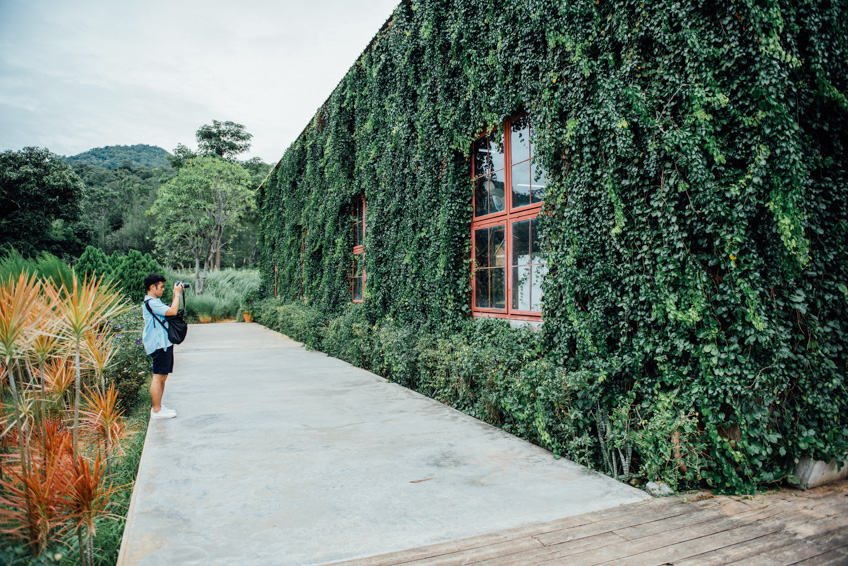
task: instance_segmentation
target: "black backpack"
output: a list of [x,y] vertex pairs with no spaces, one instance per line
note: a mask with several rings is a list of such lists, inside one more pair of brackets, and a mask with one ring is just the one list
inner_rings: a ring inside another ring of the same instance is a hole
[[185,340],[187,333],[187,324],[184,319],[185,308],[185,297],[181,294],[182,304],[183,308],[179,309],[176,315],[169,316],[165,315],[165,321],[168,322],[167,328],[162,321],[153,313],[149,305],[149,300],[145,301],[145,305],[155,320],[159,322],[166,331],[169,341],[173,344],[180,344]]

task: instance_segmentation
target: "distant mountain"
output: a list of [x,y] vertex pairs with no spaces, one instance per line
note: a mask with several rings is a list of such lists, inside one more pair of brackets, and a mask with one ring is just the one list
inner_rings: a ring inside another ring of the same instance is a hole
[[168,166],[166,157],[170,153],[160,147],[143,144],[138,144],[131,146],[118,145],[95,148],[76,155],[63,158],[65,162],[71,165],[86,163],[92,165],[109,169],[116,169],[126,162],[130,162],[134,167],[145,166]]

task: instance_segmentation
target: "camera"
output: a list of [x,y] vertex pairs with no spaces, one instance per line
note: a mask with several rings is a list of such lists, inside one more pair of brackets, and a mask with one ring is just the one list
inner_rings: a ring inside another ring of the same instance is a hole
[[185,289],[190,288],[190,284],[185,282],[179,281],[178,280],[175,284]]

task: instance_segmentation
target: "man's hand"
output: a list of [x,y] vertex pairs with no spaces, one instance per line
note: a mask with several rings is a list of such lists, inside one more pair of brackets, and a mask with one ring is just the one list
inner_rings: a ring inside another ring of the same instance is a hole
[[182,285],[178,283],[175,283],[174,288],[174,293],[177,297],[178,296],[182,293],[184,289]]

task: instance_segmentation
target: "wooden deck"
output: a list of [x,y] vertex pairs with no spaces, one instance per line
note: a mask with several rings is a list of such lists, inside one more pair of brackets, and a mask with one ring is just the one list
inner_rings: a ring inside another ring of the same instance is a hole
[[785,489],[775,493],[750,497],[732,497],[703,494],[662,498],[505,531],[367,558],[340,562],[334,566],[387,566],[391,565],[436,566],[481,564],[504,566],[520,566],[542,564],[648,566],[771,565],[848,565],[848,481],[805,491]]

